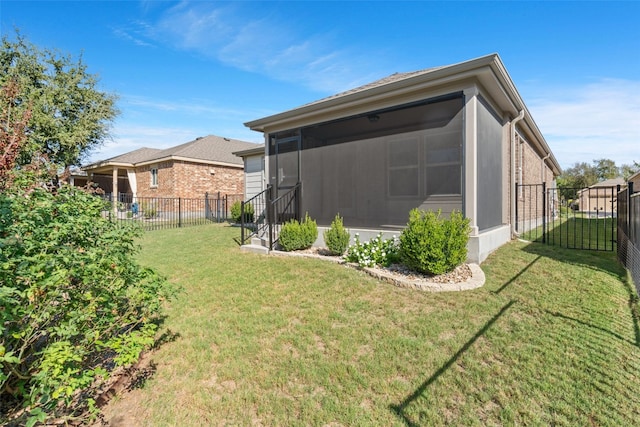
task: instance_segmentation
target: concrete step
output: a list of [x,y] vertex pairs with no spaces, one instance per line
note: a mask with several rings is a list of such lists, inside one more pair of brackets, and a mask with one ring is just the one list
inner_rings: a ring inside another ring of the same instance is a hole
[[257,245],[252,243],[253,244],[246,245],[242,245],[239,249],[243,252],[247,252],[261,254],[267,254],[269,253],[269,249],[265,246],[261,245]]
[[251,245],[262,246],[267,247],[268,245],[268,239],[264,237],[259,237],[255,236],[251,238]]

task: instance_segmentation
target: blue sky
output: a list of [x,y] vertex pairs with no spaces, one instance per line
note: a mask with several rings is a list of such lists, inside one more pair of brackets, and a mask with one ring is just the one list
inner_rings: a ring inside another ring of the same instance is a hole
[[87,1],[0,1],[0,25],[2,33],[12,36],[16,27],[34,44],[84,58],[90,72],[100,76],[100,89],[118,94],[121,114],[112,127],[113,139],[91,155],[90,161],[106,158],[144,146],[164,148],[210,134],[262,143],[262,135],[243,127],[245,122],[286,110],[397,72],[403,72],[456,63],[497,51],[561,166],[602,158],[614,159],[618,165],[640,160],[640,2],[484,2],[417,2],[335,2]]

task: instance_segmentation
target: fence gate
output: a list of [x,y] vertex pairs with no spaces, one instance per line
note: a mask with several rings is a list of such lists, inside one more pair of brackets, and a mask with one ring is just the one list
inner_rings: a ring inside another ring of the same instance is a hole
[[544,184],[525,184],[516,186],[516,209],[515,228],[522,239],[573,249],[604,251],[615,251],[617,237],[617,199],[620,186],[614,186],[583,188],[548,188]]

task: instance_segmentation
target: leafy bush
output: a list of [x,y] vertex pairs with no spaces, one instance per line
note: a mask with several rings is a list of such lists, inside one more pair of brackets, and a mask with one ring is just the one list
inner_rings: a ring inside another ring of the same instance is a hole
[[[231,216],[232,220],[236,223],[240,223],[241,219],[242,201],[235,201],[232,205],[230,209]],[[254,209],[253,205],[249,204],[245,204],[244,209],[245,207],[244,218],[245,218],[244,222],[253,222],[254,218]]]
[[294,219],[283,224],[279,234],[279,239],[278,241],[283,250],[288,251],[300,250],[310,248],[317,239],[318,233],[316,221],[311,219],[307,213],[304,220],[301,223]]
[[384,240],[381,232],[374,238],[367,242],[361,243],[359,239],[359,234],[355,233],[354,244],[349,247],[345,259],[349,262],[356,263],[362,267],[388,266],[398,260],[398,240],[395,236],[391,239]]
[[421,272],[434,275],[441,274],[451,271],[467,259],[467,244],[469,236],[469,220],[463,217],[462,213],[458,211],[452,212],[449,219],[442,219],[440,210],[436,213],[431,211],[427,212],[415,209],[410,212],[409,223],[400,235],[400,255],[402,263],[411,268]]
[[325,231],[323,235],[326,246],[333,255],[343,255],[349,244],[350,236],[349,232],[344,228],[342,219],[338,213],[335,217],[329,229]]
[[71,187],[63,187],[54,194],[40,188],[27,191],[0,194],[0,401],[13,401],[32,408],[31,415],[41,421],[48,415],[70,406],[76,391],[85,388],[97,379],[105,377],[113,366],[132,363],[137,360],[141,352],[153,343],[164,300],[173,296],[177,290],[154,271],[140,266],[135,259],[137,248],[133,241],[143,232],[135,224],[117,224],[100,216],[105,203],[100,198]]
[[140,209],[144,217],[144,218],[149,219],[154,218],[158,215],[158,211],[156,206],[155,203],[145,201],[140,204]]

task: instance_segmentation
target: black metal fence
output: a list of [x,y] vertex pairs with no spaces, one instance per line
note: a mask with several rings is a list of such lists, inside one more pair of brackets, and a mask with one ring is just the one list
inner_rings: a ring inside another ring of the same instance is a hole
[[616,251],[617,229],[616,219],[618,210],[618,196],[619,186],[613,186],[586,188],[547,188],[545,184],[516,185],[516,209],[515,228],[523,239],[574,249],[605,251]]
[[618,239],[618,259],[629,271],[636,288],[637,293],[640,294],[640,192],[634,192],[633,183],[630,182],[627,188],[621,191],[618,195],[618,215],[617,219]]
[[231,205],[236,201],[242,201],[244,195],[223,195],[217,192],[211,195],[207,193],[201,198],[134,197],[130,194],[123,193],[118,195],[118,201],[114,204],[111,194],[104,194],[104,199],[110,203],[105,204],[104,216],[119,222],[135,222],[139,224],[146,230],[173,228],[221,222],[229,220]]

